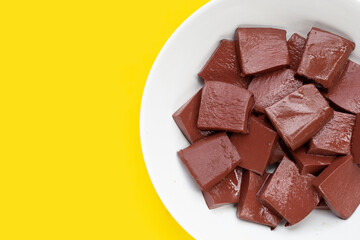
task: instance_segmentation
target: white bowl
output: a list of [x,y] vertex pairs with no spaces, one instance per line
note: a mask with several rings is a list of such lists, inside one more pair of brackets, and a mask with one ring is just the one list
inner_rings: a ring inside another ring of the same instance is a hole
[[[209,58],[221,39],[233,39],[233,33],[238,26],[268,26],[286,29],[289,38],[294,31],[305,36],[312,26],[322,28],[342,35],[352,40],[360,46],[360,0],[296,0],[216,0],[210,2],[197,11],[184,22],[169,39],[158,56],[152,68],[147,80],[142,99],[140,121],[140,131],[142,150],[149,175],[156,190],[163,203],[171,214],[186,231],[196,239],[263,239],[318,239],[359,239],[360,209],[356,211],[351,218],[345,221],[338,218],[328,210],[315,210],[306,219],[292,227],[280,226],[272,232],[268,227],[237,219],[235,206],[228,206],[209,211],[205,203],[201,192],[177,156],[177,151],[190,145],[177,127],[172,118],[172,114],[201,87],[202,83],[197,74]],[[352,54],[350,58],[359,62],[360,51],[358,47]],[[143,201],[146,205],[146,195]]]

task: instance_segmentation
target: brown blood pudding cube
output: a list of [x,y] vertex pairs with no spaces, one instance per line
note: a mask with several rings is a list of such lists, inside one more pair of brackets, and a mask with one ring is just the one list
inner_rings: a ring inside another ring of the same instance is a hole
[[313,84],[307,84],[287,96],[265,110],[268,117],[287,146],[294,150],[301,146],[309,140],[330,120],[333,115],[333,111],[322,95]]
[[302,59],[297,71],[298,74],[314,81],[319,84],[328,89],[334,85],[340,76],[347,61],[348,57],[355,47],[354,43],[344,38],[329,32],[316,28],[312,28],[308,35],[308,37]]
[[337,159],[318,176],[313,182],[313,184],[317,190],[324,199],[329,207],[335,214],[341,218],[346,219],[350,217],[356,209],[360,203],[360,168],[353,162],[353,158],[350,154]]
[[[268,164],[269,165],[275,164],[276,163],[281,160],[285,155],[285,153],[280,143],[281,139],[277,139],[279,140],[275,142],[274,148],[269,161]],[[261,121],[265,126],[273,130],[276,130],[266,118],[266,117],[267,116],[262,114],[257,116],[257,119]]]
[[173,114],[173,118],[175,122],[183,134],[186,138],[191,144],[213,133],[212,131],[202,131],[197,128],[197,124],[199,109],[201,98],[202,89],[201,89],[190,99],[180,108]]
[[201,71],[198,75],[200,77],[205,81],[220,81],[229,83],[237,85],[244,88],[248,87],[250,79],[246,77],[241,77],[240,67],[237,58],[236,54],[235,45],[233,41],[227,40],[221,40],[220,44],[208,61]]
[[279,140],[275,142],[275,144],[273,152],[269,161],[268,165],[271,165],[276,163],[283,159],[283,158],[285,155],[285,153],[282,147],[281,148],[280,140],[279,138]]
[[287,42],[289,54],[290,64],[290,69],[294,70],[295,71],[297,70],[302,58],[305,46],[306,40],[305,38],[296,33],[295,32]]
[[355,115],[338,112],[335,111],[332,119],[313,137],[309,144],[309,148],[308,153],[314,154],[327,155],[339,155],[343,154],[345,155],[350,154],[351,150],[351,142],[352,134],[355,123]]
[[290,225],[294,225],[303,219],[317,206],[320,201],[320,197],[311,183],[315,178],[312,174],[300,175],[299,171],[295,164],[285,156],[271,178],[260,190],[258,194],[259,200],[266,206],[287,220]]
[[238,28],[235,33],[235,43],[242,74],[245,76],[260,74],[282,68],[289,65],[289,58],[286,37],[286,32],[285,30],[269,28]]
[[335,85],[335,86],[331,88],[326,96],[331,101],[336,105],[341,108],[349,112],[356,113],[354,114],[360,113],[360,65],[353,62],[349,60],[339,80]]
[[353,133],[352,140],[352,153],[354,160],[355,163],[360,164],[360,114],[357,114],[356,119],[356,121]]
[[261,120],[254,116],[251,116],[250,125],[250,130],[249,134],[244,135],[244,134],[235,133],[229,138],[238,151],[241,157],[241,161],[239,166],[243,168],[257,173],[261,175],[263,174],[267,166],[272,155],[273,151],[275,145],[278,140],[278,136],[276,132],[264,125]]
[[269,107],[297,89],[303,85],[302,81],[295,79],[295,72],[290,69],[283,69],[276,71],[272,72],[255,77],[251,82],[248,88],[254,95],[255,102],[254,111],[262,113],[265,113],[265,108]]
[[222,180],[207,191],[203,192],[203,196],[209,209],[213,209],[229,204],[234,203],[238,203],[240,194],[241,181],[242,177],[242,168],[236,167],[233,171]]
[[281,220],[279,216],[266,207],[257,199],[256,195],[258,191],[271,174],[266,173],[262,176],[257,175],[257,174],[250,171],[244,171],[242,180],[241,189],[240,199],[237,210],[237,218],[265,225],[270,226],[273,230],[278,225]]
[[233,132],[246,133],[248,132],[248,119],[254,104],[253,94],[249,91],[245,89],[228,83],[213,81],[208,81],[203,88],[198,120],[197,124],[200,130],[221,130]]
[[187,168],[194,179],[198,184],[202,191],[206,191],[219,182],[231,172],[240,162],[240,156],[228,137],[225,133],[218,133],[203,139],[184,149],[179,151],[178,154],[180,158]]
[[306,147],[304,146],[291,153],[292,156],[296,162],[299,168],[300,172],[300,174],[305,174],[309,173],[312,174],[316,174],[323,170],[324,169],[333,162],[336,158],[335,156],[328,156],[318,155],[306,153]]

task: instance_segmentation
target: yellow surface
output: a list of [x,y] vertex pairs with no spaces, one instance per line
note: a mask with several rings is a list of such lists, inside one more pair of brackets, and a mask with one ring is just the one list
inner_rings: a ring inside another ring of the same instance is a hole
[[164,43],[181,23],[208,0],[157,0],[119,1],[1,1],[0,6],[0,83],[1,118],[0,127],[0,220],[0,239],[192,239],[169,214],[158,197],[149,179],[141,153],[139,133],[139,114],[142,91],[152,64]]

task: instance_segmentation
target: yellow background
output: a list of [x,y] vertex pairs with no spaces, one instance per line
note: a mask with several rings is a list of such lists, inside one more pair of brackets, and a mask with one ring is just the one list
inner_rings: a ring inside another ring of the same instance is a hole
[[139,133],[139,115],[142,92],[152,64],[164,43],[181,23],[208,0],[138,0],[114,1],[0,1],[0,104],[1,108],[0,133],[0,239],[192,239],[189,235],[180,227],[163,206],[152,185],[146,170],[141,151]]

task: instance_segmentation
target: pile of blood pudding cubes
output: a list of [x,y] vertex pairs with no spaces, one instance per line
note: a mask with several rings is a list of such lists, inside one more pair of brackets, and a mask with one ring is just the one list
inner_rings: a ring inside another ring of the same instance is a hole
[[[317,28],[312,28],[305,38],[295,33],[286,41],[286,30],[270,28],[238,28],[235,32],[234,40],[223,40],[198,75],[204,82],[204,86],[178,110],[173,115],[174,120],[191,145],[177,153],[202,191],[207,206],[211,209],[230,204],[237,203],[237,218],[276,228],[281,220],[285,219],[287,226],[296,224],[303,219],[315,208],[330,210],[340,218],[348,219],[360,204],[360,112],[360,65],[348,59],[355,46],[353,42],[345,38]],[[266,172],[270,165],[277,167],[273,173]]]

